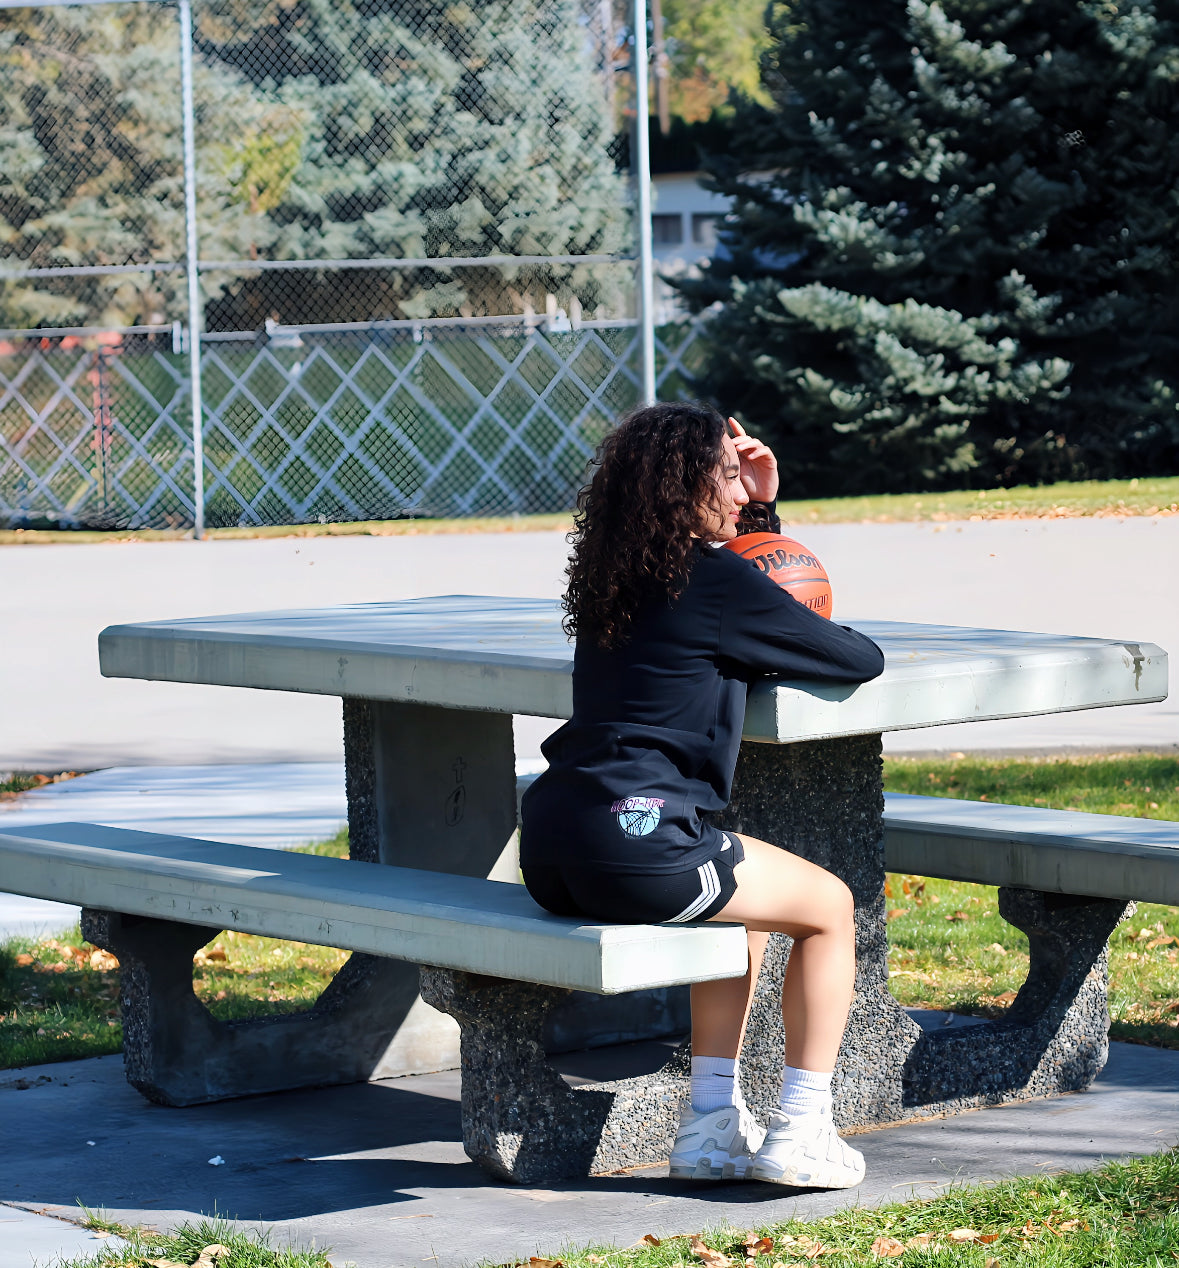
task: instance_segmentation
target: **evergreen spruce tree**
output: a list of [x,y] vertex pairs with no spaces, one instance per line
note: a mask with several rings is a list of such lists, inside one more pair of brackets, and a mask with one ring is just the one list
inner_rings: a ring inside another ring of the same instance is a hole
[[[124,265],[183,261],[185,248],[178,35],[175,12],[152,4],[17,9],[0,14],[0,266],[13,269]],[[198,207],[204,250],[247,259],[274,236],[263,206],[247,192],[258,184],[259,157],[250,152],[249,138],[275,131],[273,107],[255,93],[249,83],[226,66],[198,64],[194,78],[198,101]],[[186,312],[184,272],[16,279],[0,285],[0,324],[7,327],[145,324],[182,319]]]
[[[608,151],[614,134],[605,90],[589,61],[577,0],[428,0],[352,3],[335,0],[214,0],[200,14],[199,43],[204,57],[232,66],[301,122],[303,157],[271,218],[277,230],[268,254],[274,259],[399,258],[609,253],[624,247],[629,225],[624,186]],[[612,275],[625,284],[620,271],[587,266],[501,266],[450,270],[265,273],[240,285],[216,313],[218,323],[256,328],[270,315],[292,323],[505,312],[527,302],[543,310],[547,291],[573,292],[588,307],[618,299],[609,293]]]
[[734,197],[735,212],[726,234],[730,256],[688,287],[695,304],[724,303],[711,328],[707,390],[779,444],[791,493],[888,490],[1179,469],[1179,267],[1175,231],[1179,200],[1179,6],[1164,0],[1121,6],[1110,0],[881,0],[869,10],[840,0],[796,0],[775,10],[763,75],[777,108],[748,114],[729,152],[710,157],[715,188]]
[[[630,232],[625,186],[609,153],[614,133],[606,93],[588,58],[577,0],[427,0],[350,3],[337,0],[205,0],[195,12],[199,243],[204,260],[596,254],[621,251]],[[11,10],[0,15],[0,261],[16,268],[183,261],[184,235],[177,31],[174,12],[155,5]],[[271,316],[287,322],[324,322],[517,311],[527,303],[541,310],[551,290],[615,309],[630,288],[625,266],[505,266],[445,271],[344,270],[202,274],[210,328],[257,329]],[[130,324],[185,316],[184,274],[175,272],[88,279],[43,277],[0,284],[0,320],[5,326]]]

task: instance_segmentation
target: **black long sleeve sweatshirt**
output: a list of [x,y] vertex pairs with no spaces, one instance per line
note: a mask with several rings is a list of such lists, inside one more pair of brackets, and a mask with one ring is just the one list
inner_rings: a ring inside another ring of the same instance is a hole
[[868,637],[813,612],[731,551],[699,545],[685,590],[676,601],[651,601],[636,611],[626,643],[604,651],[586,637],[575,650],[572,718],[541,746],[550,767],[532,784],[523,801],[521,859],[524,865],[544,864],[652,874],[694,869],[718,852],[719,835],[704,816],[727,805],[742,732],[748,684],[763,675],[852,684],[876,678],[883,670],[883,653]]

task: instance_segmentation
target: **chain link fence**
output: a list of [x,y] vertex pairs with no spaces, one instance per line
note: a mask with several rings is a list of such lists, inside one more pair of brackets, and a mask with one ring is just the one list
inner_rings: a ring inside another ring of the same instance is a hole
[[[635,117],[626,14],[611,0],[353,0],[198,0],[192,7],[194,188],[200,294],[202,507],[193,459],[181,69],[185,14],[166,0],[14,7],[4,0],[0,18],[0,521],[11,525],[178,526],[544,511],[568,508],[593,448],[612,419],[640,399],[629,129]],[[663,379],[669,386],[689,371],[697,330],[687,326],[662,332]]]
[[[570,507],[594,449],[617,415],[640,400],[638,329],[634,323],[554,331],[534,326],[473,329],[455,326],[356,333],[289,329],[269,340],[220,338],[207,344],[203,359],[206,524],[211,527],[426,516],[460,516],[560,511]],[[194,522],[193,469],[188,359],[164,337],[133,335],[94,348],[75,336],[0,342],[0,520],[13,527],[188,527]],[[687,395],[700,355],[698,325],[686,322],[656,331],[660,396]]]

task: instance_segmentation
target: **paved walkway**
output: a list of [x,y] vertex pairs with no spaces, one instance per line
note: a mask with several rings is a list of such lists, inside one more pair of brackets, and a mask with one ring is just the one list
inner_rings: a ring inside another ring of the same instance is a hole
[[[332,837],[347,821],[343,764],[336,762],[256,765],[114,768],[46,786],[0,804],[0,829],[13,830],[45,823],[84,822],[257,846],[285,849]],[[78,919],[77,907],[0,893],[0,937],[57,933]]]
[[[0,1154],[0,1197],[25,1209],[76,1216],[78,1201],[129,1222],[169,1226],[211,1211],[269,1226],[275,1238],[330,1247],[334,1263],[366,1268],[409,1268],[427,1263],[456,1268],[482,1259],[498,1265],[588,1242],[626,1247],[648,1232],[661,1236],[726,1225],[741,1228],[794,1215],[821,1216],[848,1204],[879,1204],[935,1194],[951,1185],[1019,1174],[1090,1168],[1107,1159],[1157,1152],[1179,1140],[1174,1109],[1179,1088],[1179,1053],[1115,1043],[1106,1069],[1090,1092],[864,1134],[856,1139],[868,1158],[867,1182],[852,1192],[803,1195],[752,1182],[696,1187],[666,1179],[658,1168],[541,1188],[518,1188],[493,1182],[467,1160],[461,1148],[457,1076],[452,1072],[179,1109],[152,1106],[126,1085],[118,1056],[0,1074],[0,1116],[7,1138],[23,1145]],[[567,1076],[595,1077],[650,1069],[665,1046],[649,1044],[561,1058]],[[0,1268],[27,1268],[60,1230],[43,1215],[41,1224],[0,1225]],[[941,1025],[945,1014],[923,1014],[923,1023]]]

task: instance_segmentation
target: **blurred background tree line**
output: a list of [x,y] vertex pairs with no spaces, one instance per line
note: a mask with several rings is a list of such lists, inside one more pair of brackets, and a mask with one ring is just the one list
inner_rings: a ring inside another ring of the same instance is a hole
[[[198,217],[201,261],[418,258],[615,253],[626,249],[631,235],[625,175],[615,163],[617,120],[591,55],[578,0],[355,0],[203,0],[194,7]],[[178,46],[175,12],[170,6],[115,4],[79,8],[26,8],[0,13],[0,261],[23,269],[183,261],[184,239]],[[268,318],[288,323],[322,323],[518,311],[564,285],[592,307],[603,277],[590,266],[556,265],[452,270],[205,272],[206,320],[210,330],[260,329]],[[10,327],[152,323],[183,315],[184,274],[167,271],[100,279],[35,277],[0,286],[0,324]]]
[[[775,443],[787,477],[783,495],[968,487],[1179,471],[1179,364],[1175,226],[1179,193],[1179,0],[879,0],[871,8],[830,0],[660,0],[653,24],[655,153],[673,151],[731,203],[718,257],[682,289],[688,306],[708,312],[708,360],[696,387]],[[630,237],[625,151],[630,6],[628,0],[205,0],[196,11],[201,258],[273,260],[585,253],[625,251]],[[0,259],[27,266],[179,260],[183,239],[174,25],[153,6],[120,4],[93,9],[25,9],[0,14]],[[486,313],[509,291],[521,305],[568,285],[618,307],[594,268],[389,271],[205,274],[211,329],[258,329],[269,316],[293,323]],[[95,309],[92,281],[34,279],[0,284],[3,325],[66,324]],[[182,313],[182,273],[105,279],[100,320],[118,325]]]

